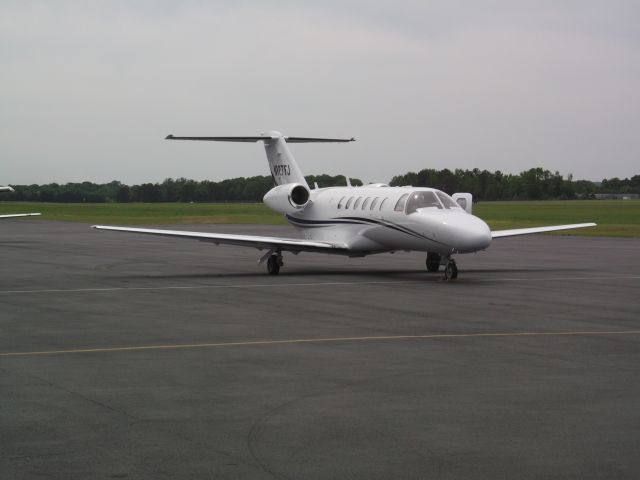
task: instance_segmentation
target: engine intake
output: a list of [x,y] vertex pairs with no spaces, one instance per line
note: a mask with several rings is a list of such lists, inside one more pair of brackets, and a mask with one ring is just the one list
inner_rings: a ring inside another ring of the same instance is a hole
[[270,208],[275,211],[283,214],[297,212],[301,211],[308,205],[310,197],[310,191],[306,186],[296,183],[292,183],[277,186],[270,190],[263,198],[264,203]]
[[303,185],[297,185],[291,189],[289,197],[290,202],[294,207],[299,208],[307,204],[309,199],[310,193]]

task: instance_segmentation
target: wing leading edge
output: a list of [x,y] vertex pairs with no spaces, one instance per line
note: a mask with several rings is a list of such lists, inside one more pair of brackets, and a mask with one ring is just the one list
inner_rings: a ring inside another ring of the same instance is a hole
[[93,228],[98,229],[142,234],[183,238],[213,243],[217,245],[223,244],[230,245],[252,247],[256,248],[260,250],[267,249],[277,249],[296,253],[304,251],[309,252],[319,252],[339,254],[349,254],[349,249],[343,244],[311,241],[300,239],[229,234],[223,234],[203,232],[178,231],[170,230],[137,228],[106,226],[95,225]]
[[583,228],[596,226],[596,223],[583,223],[579,224],[575,224],[551,226],[516,229],[492,231],[492,238],[498,238],[522,235],[564,230]]
[[14,214],[0,215],[0,219],[13,218],[18,217],[35,216],[39,216],[42,214],[40,213],[23,213],[19,214]]

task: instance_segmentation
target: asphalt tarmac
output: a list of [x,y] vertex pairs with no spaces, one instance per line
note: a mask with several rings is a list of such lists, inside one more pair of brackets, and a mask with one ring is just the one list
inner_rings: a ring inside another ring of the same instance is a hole
[[[539,235],[496,240],[486,252],[457,256],[460,275],[456,282],[443,282],[440,274],[426,273],[423,254],[396,253],[357,259],[309,254],[287,255],[279,277],[266,275],[258,250],[95,230],[86,225],[18,218],[0,224],[0,478],[118,479],[211,478],[504,479],[640,478],[640,240]],[[296,236],[292,227],[172,226],[176,229]]]

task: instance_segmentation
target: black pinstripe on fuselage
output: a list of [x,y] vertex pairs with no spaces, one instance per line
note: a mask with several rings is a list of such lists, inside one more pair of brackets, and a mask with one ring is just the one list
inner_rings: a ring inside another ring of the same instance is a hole
[[389,221],[383,220],[360,217],[340,217],[323,220],[312,220],[299,218],[286,214],[286,218],[292,225],[305,228],[312,228],[329,227],[339,225],[369,225],[385,227],[393,230],[419,239],[442,244],[442,243],[434,240],[406,227]]

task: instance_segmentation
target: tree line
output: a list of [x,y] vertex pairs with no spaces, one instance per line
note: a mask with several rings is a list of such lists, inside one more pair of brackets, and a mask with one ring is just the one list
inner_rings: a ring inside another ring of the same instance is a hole
[[478,169],[468,170],[457,169],[453,171],[447,170],[424,169],[417,173],[413,172],[393,177],[390,185],[395,186],[405,185],[420,186],[428,186],[442,190],[450,194],[456,192],[469,192],[478,200],[538,200],[592,198],[599,193],[633,193],[640,194],[640,174],[622,180],[618,178],[605,179],[599,184],[584,180],[574,181],[571,173],[566,179],[559,173],[540,168],[532,168],[518,174],[504,174],[499,171],[492,172]]
[[[97,184],[90,182],[36,185],[14,185],[15,192],[3,196],[3,200],[20,201],[74,203],[139,202],[259,202],[267,191],[275,185],[271,176],[255,176],[229,179],[218,182],[208,181],[197,181],[184,178],[174,179],[169,178],[160,183],[146,183],[129,186],[117,181],[104,184]],[[518,174],[506,174],[477,169],[469,170],[427,169],[396,176],[390,182],[391,186],[413,185],[437,188],[451,194],[457,192],[471,192],[476,200],[530,200],[591,198],[598,193],[640,193],[640,175],[622,179],[617,178],[605,179],[599,184],[586,180],[573,181],[571,174],[566,179],[558,173],[540,168],[533,168]],[[346,178],[340,175],[334,176],[324,174],[305,177],[310,186],[317,182],[320,188],[346,185]],[[351,179],[352,185],[362,185],[362,180]]]
[[[42,185],[13,185],[15,192],[3,195],[2,200],[17,201],[70,203],[141,202],[153,203],[158,202],[260,202],[267,191],[274,187],[274,182],[271,176],[256,176],[227,179],[219,182],[209,181],[197,181],[184,178],[175,179],[169,178],[160,183],[146,183],[129,186],[118,181],[102,184],[89,182],[58,184],[54,183]],[[322,187],[345,185],[345,176],[324,175],[312,175],[305,177],[312,187],[315,181]],[[351,179],[352,185],[363,185],[359,179]]]

